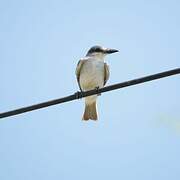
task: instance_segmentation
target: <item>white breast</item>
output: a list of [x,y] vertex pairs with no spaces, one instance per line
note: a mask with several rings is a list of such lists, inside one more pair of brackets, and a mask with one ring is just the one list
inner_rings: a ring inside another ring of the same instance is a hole
[[95,88],[98,87],[103,87],[104,81],[104,62],[102,60],[92,59],[88,59],[83,65],[82,70],[81,68],[80,79],[80,84],[82,89],[86,91],[86,90],[90,90]]

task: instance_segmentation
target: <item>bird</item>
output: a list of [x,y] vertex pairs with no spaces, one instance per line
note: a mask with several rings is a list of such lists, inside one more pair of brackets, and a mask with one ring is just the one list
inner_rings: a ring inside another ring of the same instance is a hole
[[[107,48],[97,45],[92,47],[88,50],[88,51],[85,57],[84,57],[79,60],[75,71],[78,84],[79,87],[81,91],[82,92],[90,90],[97,89],[104,87],[108,80],[110,75],[109,68],[108,64],[105,61],[105,56],[114,53],[118,52],[120,50],[115,49]],[[85,108],[82,120],[88,121],[89,120],[94,120],[94,121],[98,120],[97,109],[97,103],[96,103],[98,95],[90,95],[92,96],[85,97]]]

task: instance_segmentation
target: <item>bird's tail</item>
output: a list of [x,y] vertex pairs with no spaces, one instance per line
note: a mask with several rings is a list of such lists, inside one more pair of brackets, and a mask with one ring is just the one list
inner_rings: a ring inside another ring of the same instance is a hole
[[96,105],[96,101],[95,101],[90,104],[85,103],[85,109],[84,114],[82,119],[86,121],[90,119],[93,120],[97,120],[98,119],[97,114]]

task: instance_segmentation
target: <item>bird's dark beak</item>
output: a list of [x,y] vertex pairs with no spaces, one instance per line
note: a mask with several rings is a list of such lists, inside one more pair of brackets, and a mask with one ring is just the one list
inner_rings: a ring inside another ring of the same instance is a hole
[[106,49],[105,51],[108,55],[109,54],[115,53],[120,51],[119,50],[113,49],[108,49],[110,48]]

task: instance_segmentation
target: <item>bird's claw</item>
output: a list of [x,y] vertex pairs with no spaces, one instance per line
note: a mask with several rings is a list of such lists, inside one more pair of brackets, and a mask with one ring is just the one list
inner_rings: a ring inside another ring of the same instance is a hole
[[101,93],[99,93],[99,86],[95,88],[97,93],[97,96],[101,96]]
[[83,91],[78,91],[75,93],[76,99],[79,99],[83,97]]

